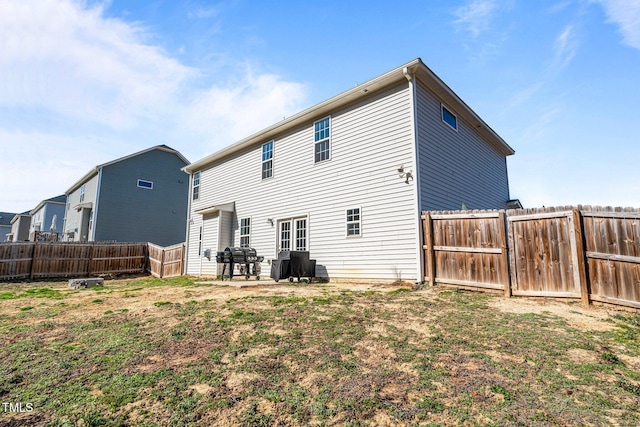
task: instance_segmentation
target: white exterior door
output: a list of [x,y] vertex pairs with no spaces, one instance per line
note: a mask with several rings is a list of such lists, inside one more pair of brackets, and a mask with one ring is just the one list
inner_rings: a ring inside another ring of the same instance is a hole
[[301,251],[308,251],[308,222],[307,217],[299,217],[280,220],[278,224],[278,251],[288,250]]

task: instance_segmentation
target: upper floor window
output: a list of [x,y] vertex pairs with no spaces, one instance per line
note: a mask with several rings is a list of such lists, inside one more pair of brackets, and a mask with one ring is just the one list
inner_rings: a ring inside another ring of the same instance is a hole
[[199,197],[200,177],[200,171],[194,173],[193,178],[193,182],[192,187],[193,185],[193,190],[192,195],[193,193],[192,199],[196,201]]
[[84,202],[85,196],[86,185],[82,185],[80,189],[80,203]]
[[360,208],[354,208],[352,209],[347,209],[346,214],[346,226],[347,236],[361,236],[361,221]]
[[441,106],[442,114],[442,121],[449,125],[451,128],[457,131],[458,128],[457,123],[457,118],[455,114],[454,114],[448,109],[443,105]]
[[262,145],[262,179],[270,178],[273,174],[273,163],[272,165],[273,157],[273,140]]
[[240,247],[249,247],[250,245],[250,225],[251,219],[249,218],[243,218],[241,219],[240,230]]
[[330,118],[328,117],[314,123],[314,143],[315,163],[331,159],[330,158]]
[[149,189],[153,189],[153,182],[139,179],[137,181],[137,187],[142,188]]

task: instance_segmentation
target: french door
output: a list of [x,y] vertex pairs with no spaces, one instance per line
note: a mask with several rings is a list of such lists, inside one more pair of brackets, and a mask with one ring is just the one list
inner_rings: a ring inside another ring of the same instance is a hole
[[278,232],[278,251],[288,250],[301,251],[308,251],[308,222],[307,217],[300,217],[298,218],[292,218],[281,220],[279,221]]

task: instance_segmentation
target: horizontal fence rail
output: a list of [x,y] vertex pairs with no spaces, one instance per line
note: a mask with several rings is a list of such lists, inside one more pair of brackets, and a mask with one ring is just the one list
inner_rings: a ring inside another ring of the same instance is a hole
[[502,292],[506,295],[580,298],[585,305],[595,301],[640,308],[640,209],[584,206],[580,205],[549,208],[485,211],[443,211],[423,213],[423,222],[426,280],[431,284],[441,283]]
[[[88,276],[129,273],[142,273],[149,272],[160,277],[181,276],[184,254],[184,245],[180,244],[168,248],[164,248],[148,243],[106,243],[96,242],[80,243],[58,242],[26,242],[22,243],[0,243],[0,280],[33,279]],[[152,257],[152,252],[161,254],[159,259]]]

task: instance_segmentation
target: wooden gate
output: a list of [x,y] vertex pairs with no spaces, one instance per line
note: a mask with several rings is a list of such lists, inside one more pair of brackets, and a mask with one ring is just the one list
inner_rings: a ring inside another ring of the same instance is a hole
[[523,214],[521,210],[511,213],[507,211],[510,258],[512,295],[586,298],[588,304],[588,292],[586,288],[586,275],[579,210],[575,209],[549,212]]

